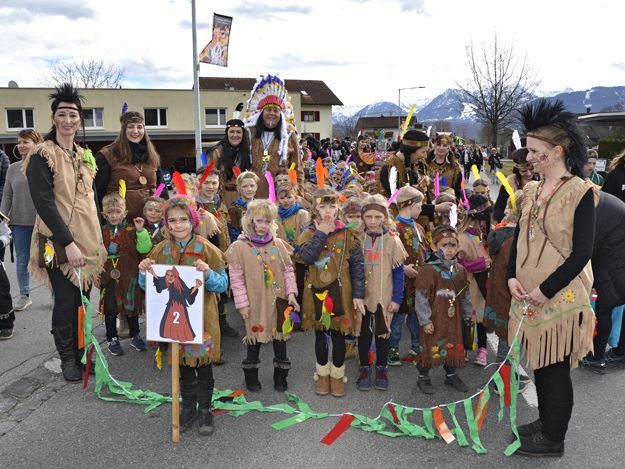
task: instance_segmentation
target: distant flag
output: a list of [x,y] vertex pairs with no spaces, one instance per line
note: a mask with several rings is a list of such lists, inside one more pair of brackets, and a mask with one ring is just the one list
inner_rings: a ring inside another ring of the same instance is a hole
[[233,18],[228,16],[214,14],[212,40],[204,47],[199,56],[199,61],[210,64],[227,67],[229,42],[231,27]]
[[126,113],[128,110],[128,104],[125,102],[124,101],[122,108],[122,114]]

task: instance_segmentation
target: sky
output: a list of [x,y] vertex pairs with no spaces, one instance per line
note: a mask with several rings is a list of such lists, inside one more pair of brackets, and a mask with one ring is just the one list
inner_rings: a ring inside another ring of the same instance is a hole
[[[540,81],[539,90],[548,92],[568,89],[581,90],[596,86],[625,85],[625,51],[622,38],[625,2],[609,0],[526,0],[522,1],[498,0],[286,0],[226,1],[196,0],[198,51],[211,39],[212,13],[233,16],[228,68],[201,64],[200,76],[254,77],[267,73],[278,73],[286,79],[317,79],[325,81],[345,105],[356,106],[384,100],[396,102],[399,88],[426,87],[421,89],[402,91],[402,105],[421,104],[448,89],[467,82],[469,74],[466,58],[466,46],[472,42],[477,49],[491,43],[495,36],[501,45],[512,47],[517,58],[528,60]],[[3,29],[0,45],[0,87],[14,79],[20,87],[41,86],[51,65],[57,61],[97,58],[125,69],[124,88],[192,88],[192,64],[191,0],[0,0],[0,19]]]

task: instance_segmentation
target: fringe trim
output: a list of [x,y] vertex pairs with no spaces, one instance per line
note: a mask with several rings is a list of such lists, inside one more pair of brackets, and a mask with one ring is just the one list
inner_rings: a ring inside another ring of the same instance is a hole
[[245,345],[254,345],[258,343],[265,344],[272,342],[272,340],[279,340],[286,341],[290,338],[290,334],[285,336],[285,335],[276,331],[271,334],[261,334],[255,333],[247,335],[243,337],[242,342]]
[[[38,266],[38,261],[31,257],[28,264],[28,268],[29,272],[33,277],[35,281],[40,283],[50,290],[52,290],[46,268],[42,268]],[[83,291],[89,289],[92,285],[98,287],[100,274],[104,271],[104,264],[99,269],[87,277],[83,276],[81,277],[82,283],[81,287]],[[65,263],[59,266],[59,268],[65,277],[69,279],[71,283],[79,288],[78,279],[73,269],[69,263]]]
[[433,368],[441,367],[445,365],[451,366],[455,368],[463,368],[466,364],[464,357],[458,357],[442,359],[435,359],[427,358],[420,356],[417,359],[418,365],[423,367],[432,369]]

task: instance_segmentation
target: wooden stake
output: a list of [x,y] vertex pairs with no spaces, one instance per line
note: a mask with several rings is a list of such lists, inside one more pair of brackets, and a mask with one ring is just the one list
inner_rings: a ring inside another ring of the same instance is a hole
[[179,343],[171,343],[172,369],[172,394],[171,392],[172,400],[172,440],[174,443],[178,443],[180,439],[179,414],[180,401],[179,400],[180,389],[179,372],[180,374],[179,365]]

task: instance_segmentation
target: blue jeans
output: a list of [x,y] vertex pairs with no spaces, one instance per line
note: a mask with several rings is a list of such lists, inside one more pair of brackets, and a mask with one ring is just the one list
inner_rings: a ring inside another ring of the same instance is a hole
[[408,327],[411,338],[411,345],[416,348],[419,344],[419,323],[415,312],[413,311],[408,314],[394,314],[391,324],[391,335],[389,341],[389,348],[398,348],[402,332],[402,328],[407,318]]
[[30,291],[28,265],[30,253],[31,240],[34,226],[28,226],[12,225],[11,228],[13,236],[13,241],[16,254],[16,270],[20,296],[29,296]]

